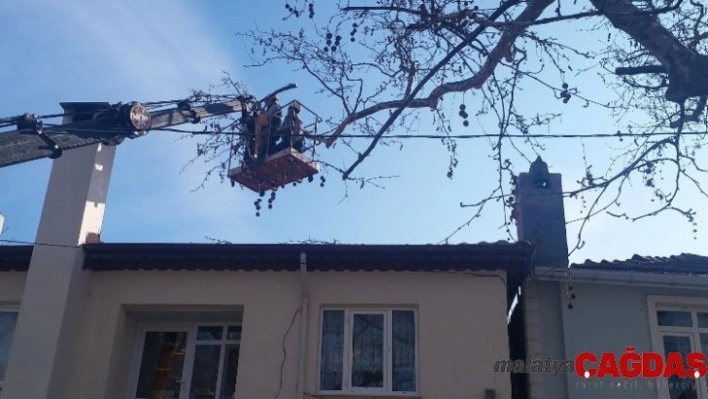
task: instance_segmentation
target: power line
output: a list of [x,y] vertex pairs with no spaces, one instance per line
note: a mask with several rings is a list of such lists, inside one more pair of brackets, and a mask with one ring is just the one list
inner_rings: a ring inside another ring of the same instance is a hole
[[61,244],[43,243],[35,242],[23,241],[4,239],[0,239],[0,243],[1,242],[13,244],[17,244],[37,246],[62,247],[60,248],[78,248],[81,246],[77,245],[65,245]]
[[[619,138],[675,136],[676,131],[639,133],[618,131],[617,133],[569,134],[525,134],[521,133],[511,134],[459,134],[455,135],[429,134],[392,134],[382,136],[389,139],[433,139],[437,140],[452,139],[458,140],[471,139],[496,139],[501,138],[542,139],[579,139],[602,138]],[[209,94],[196,95],[180,100],[170,100],[141,103],[144,107],[155,108],[170,105],[177,105],[184,102],[193,103],[207,103],[217,100],[234,100],[239,97],[235,95]],[[120,133],[133,133],[131,129],[121,127],[107,128],[74,128],[64,125],[47,123],[45,132],[50,132],[52,127],[68,132],[95,133],[115,132]],[[189,130],[165,127],[151,130],[194,135],[225,135],[252,136],[254,133],[242,132],[227,132],[215,130]],[[11,126],[24,117],[24,115],[0,119],[0,128]],[[374,139],[375,135],[361,134],[345,134],[337,135],[338,138],[363,139]],[[82,113],[80,112],[62,113],[36,116],[39,119],[48,119],[73,115]],[[316,135],[308,134],[307,138],[323,140],[336,137],[333,135]],[[708,135],[708,131],[702,132],[682,132],[681,136],[703,136]]]
[[[655,132],[651,133],[626,133],[604,134],[502,134],[480,134],[458,135],[426,135],[400,134],[384,135],[383,138],[409,139],[466,139],[497,138],[501,137],[508,138],[538,138],[542,139],[561,138],[613,138],[638,137],[674,136],[677,132]],[[166,131],[197,135],[212,135],[216,134],[233,135],[242,135],[246,136],[253,135],[247,133],[208,131],[188,131],[176,129],[155,129]],[[366,138],[373,139],[374,135],[342,134],[335,136],[341,138]],[[682,132],[681,136],[693,136],[708,135],[708,132]],[[335,137],[334,135],[309,135],[310,138],[325,139]]]
[[[568,134],[530,134],[512,133],[500,135],[487,133],[483,134],[434,135],[426,134],[398,134],[384,135],[384,138],[395,139],[461,139],[506,138],[551,139],[575,139],[598,138],[638,138],[676,136],[676,131],[663,131],[639,133],[618,131],[617,133]],[[160,131],[194,135],[254,136],[254,133],[242,132],[229,132],[214,130],[186,130],[166,127],[153,129],[155,131]],[[63,130],[69,132],[96,133],[107,132],[125,133],[133,131],[125,128],[79,128],[63,127],[64,125],[53,125],[46,124],[47,127],[59,127]],[[335,136],[341,138],[364,138],[373,139],[374,135],[358,134],[343,134]],[[309,134],[307,138],[323,140],[334,137],[334,135],[322,134],[315,135]],[[708,136],[708,131],[700,132],[682,132],[680,136]]]

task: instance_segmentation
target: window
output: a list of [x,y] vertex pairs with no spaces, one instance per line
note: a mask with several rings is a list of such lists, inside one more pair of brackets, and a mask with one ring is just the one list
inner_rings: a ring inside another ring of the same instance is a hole
[[130,398],[151,399],[221,399],[232,398],[235,390],[241,335],[241,325],[224,325],[200,324],[187,326],[152,326],[140,328],[135,358],[136,364]]
[[414,394],[417,390],[417,351],[416,312],[409,309],[365,310],[323,309],[321,320],[319,382],[319,390],[324,393]]
[[12,310],[0,309],[0,392],[2,389],[3,381],[8,361],[9,353],[16,324],[18,313],[16,310]]
[[[679,352],[684,359],[689,353],[699,351],[708,354],[708,299],[692,298],[651,297],[649,299],[649,308],[653,347],[654,351],[667,355],[672,352]],[[659,396],[671,399],[687,398],[708,399],[708,388],[705,381],[697,384],[694,378],[689,377],[682,379],[674,376],[657,385]]]

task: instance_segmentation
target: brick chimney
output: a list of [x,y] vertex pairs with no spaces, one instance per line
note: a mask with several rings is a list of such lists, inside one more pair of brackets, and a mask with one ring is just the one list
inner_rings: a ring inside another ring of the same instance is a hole
[[533,266],[568,267],[568,247],[566,234],[564,208],[562,190],[561,174],[549,173],[548,166],[539,156],[530,166],[528,173],[522,173],[518,176],[516,190],[516,205],[514,216],[517,222],[518,239],[528,241],[536,247],[536,251],[531,262]]

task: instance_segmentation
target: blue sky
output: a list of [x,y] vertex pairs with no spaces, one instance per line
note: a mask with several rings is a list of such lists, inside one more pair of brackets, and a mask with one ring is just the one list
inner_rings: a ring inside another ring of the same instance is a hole
[[[274,209],[255,217],[255,194],[212,179],[203,191],[191,191],[200,183],[205,167],[199,165],[180,171],[196,150],[195,140],[181,140],[173,133],[153,132],[143,138],[127,141],[118,148],[101,239],[108,242],[206,242],[208,237],[235,242],[284,242],[311,239],[349,243],[437,243],[470,217],[472,210],[459,208],[459,202],[471,203],[483,197],[494,185],[495,171],[487,143],[479,141],[460,142],[461,162],[453,181],[445,177],[448,156],[443,146],[431,141],[408,140],[402,149],[378,148],[357,175],[397,175],[401,177],[382,182],[386,189],[348,187],[332,173],[323,189],[316,183],[287,188],[278,194]],[[78,0],[72,1],[39,0],[0,3],[0,47],[4,50],[0,67],[0,115],[7,116],[30,112],[45,114],[60,112],[59,101],[156,101],[186,97],[191,89],[218,83],[224,70],[245,83],[251,92],[261,95],[292,81],[301,85],[283,96],[286,101],[297,98],[324,116],[338,113],[326,99],[317,94],[307,79],[282,65],[261,69],[245,68],[249,44],[233,34],[238,31],[284,23],[253,2],[219,0],[203,1],[169,0],[137,1]],[[596,218],[585,230],[586,247],[574,255],[571,260],[628,258],[634,254],[661,256],[687,252],[707,254],[703,247],[708,235],[702,228],[708,220],[700,211],[708,209],[704,200],[687,190],[683,201],[698,210],[699,232],[695,240],[690,225],[670,214],[633,224],[608,217]],[[0,169],[0,212],[5,214],[4,240],[34,241],[52,161],[43,160]],[[578,140],[554,141],[543,155],[553,172],[563,173],[566,188],[583,173],[582,148]],[[614,132],[618,128],[602,111],[585,109],[571,101],[562,120],[552,130],[569,133]],[[501,205],[491,203],[485,215],[453,238],[452,243],[503,240]],[[522,100],[528,106],[559,107],[541,88],[529,86]],[[613,143],[585,141],[590,164],[606,163],[605,147]],[[351,159],[339,149],[329,150],[319,149],[323,160],[340,165]],[[607,94],[595,81],[576,81],[582,91],[601,96]],[[568,200],[565,213],[569,219],[579,216],[580,203]],[[632,209],[642,193],[631,193],[624,202]],[[570,224],[568,234],[571,241],[578,227]],[[517,163],[517,173],[527,167]]]

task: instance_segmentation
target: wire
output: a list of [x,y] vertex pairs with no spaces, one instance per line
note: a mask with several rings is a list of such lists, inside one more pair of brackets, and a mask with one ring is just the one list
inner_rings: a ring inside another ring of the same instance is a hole
[[[676,136],[676,131],[668,131],[664,132],[638,133],[629,132],[581,134],[504,134],[503,137],[508,138],[560,139],[615,138],[648,137]],[[500,138],[499,134],[438,135],[420,134],[393,134],[384,136],[385,138],[396,139],[467,139]],[[253,136],[253,133],[243,132],[228,132],[212,130],[187,130],[167,127],[150,129],[154,131],[160,131],[171,132],[194,135],[226,135]],[[133,132],[128,128],[80,128],[62,127],[63,125],[59,125],[45,124],[46,127],[61,127],[63,131],[74,132],[92,133],[119,132]],[[349,134],[342,134],[337,136],[341,138],[364,138],[371,139],[375,137],[371,135]],[[708,131],[700,132],[682,132],[681,136],[703,136],[708,135]],[[321,140],[335,137],[333,135],[307,135],[307,137]],[[48,128],[44,132],[51,132]]]
[[[503,137],[514,138],[576,138],[613,138],[636,137],[675,136],[677,132],[654,132],[652,133],[631,133],[597,134],[504,134]],[[385,135],[384,138],[410,139],[468,139],[491,138],[499,138],[500,134],[481,134],[459,135],[422,135],[400,134],[398,135]],[[248,133],[209,131],[191,131],[167,128],[159,128],[154,130],[168,131],[196,135],[220,134],[229,135],[253,135]],[[375,137],[371,135],[342,134],[337,136],[343,138],[366,138],[371,139]],[[684,132],[680,135],[686,135],[690,136],[697,135],[708,135],[708,131],[704,132]],[[323,135],[311,136],[310,134],[309,138],[325,139],[334,137],[334,135]]]
[[[463,275],[467,275],[476,277],[487,278],[496,278],[500,280],[505,287],[507,286],[507,282],[505,278],[497,274],[489,274],[479,273],[468,271],[448,271],[442,270],[441,272],[443,273]],[[432,273],[441,273],[439,272],[429,272]]]
[[[590,134],[504,134],[503,137],[514,138],[555,139],[562,138],[608,138],[673,136],[677,132],[669,132],[635,133]],[[191,104],[210,103],[216,100],[235,100],[242,96],[231,94],[226,95],[218,94],[205,94],[194,94],[184,99],[147,102],[140,104],[148,108],[153,108],[171,105],[177,105],[186,101]],[[466,139],[499,138],[499,134],[437,135],[394,134],[384,136],[390,139]],[[216,131],[210,130],[195,131],[165,127],[152,129],[158,131],[165,131],[195,135],[211,135],[215,134],[230,135],[249,135],[248,133]],[[62,127],[62,130],[72,132],[99,132],[103,133],[110,131],[133,133],[129,128],[103,128],[99,129]],[[17,116],[0,118],[0,128],[11,126],[17,123],[23,116]],[[39,119],[47,119],[80,114],[81,112],[49,114],[36,116]],[[357,138],[372,139],[376,136],[370,135],[344,134],[337,136],[343,138]],[[683,136],[708,135],[708,132],[681,132]],[[312,138],[323,139],[334,138],[334,135],[308,135]],[[48,128],[52,126],[64,126],[53,124],[43,124]],[[123,103],[111,104],[112,108]]]
[[[563,138],[571,139],[584,138],[614,138],[675,136],[676,132],[672,131],[644,133],[622,132],[612,133],[572,134],[504,134],[503,137],[514,138],[544,138],[548,139]],[[500,138],[499,134],[487,134],[436,135],[422,134],[399,134],[385,135],[384,138],[409,139],[469,139],[492,138]],[[253,136],[255,133],[243,132],[229,132],[213,130],[190,130],[167,127],[149,129],[153,131],[159,131],[170,132],[194,135],[226,135]],[[67,125],[53,124],[45,124],[44,126],[50,128],[56,127],[68,132],[96,133],[107,132],[133,132],[129,129],[120,127],[114,128],[109,127],[105,128],[73,128]],[[375,136],[370,135],[354,134],[342,134],[336,136],[343,138],[372,138]],[[700,132],[682,132],[681,135],[686,136],[701,136],[708,135],[708,131],[702,131]],[[334,137],[334,135],[324,135],[307,135],[308,137],[322,140]],[[48,128],[44,131],[51,132]]]
[[[538,139],[569,139],[610,138],[671,136],[676,135],[676,131],[664,132],[638,133],[623,133],[618,131],[617,133],[607,134],[505,134],[501,137],[513,138]],[[170,105],[177,105],[185,101],[191,103],[209,103],[215,100],[236,100],[240,96],[234,95],[202,94],[204,95],[196,95],[180,100],[169,100],[141,103],[144,107],[152,108]],[[499,134],[432,135],[424,134],[420,135],[408,134],[392,134],[383,137],[391,139],[433,139],[437,140],[450,139],[471,139],[500,138]],[[50,133],[53,126],[67,132],[102,133],[110,132],[133,133],[129,128],[74,128],[63,124],[44,124],[46,133]],[[240,132],[228,132],[212,130],[200,130],[202,131],[180,129],[168,127],[150,129],[156,131],[163,131],[194,135],[232,135],[249,136],[255,134]],[[13,116],[15,117],[0,118],[0,128],[14,125],[22,116]],[[38,119],[46,119],[74,115],[81,112],[72,112],[37,116]],[[376,136],[370,135],[342,134],[336,137],[345,138],[353,138],[372,139]],[[702,132],[681,132],[682,136],[699,136],[708,135],[708,131]],[[332,135],[311,135],[307,137],[321,140],[335,137]]]
[[279,386],[276,394],[275,399],[279,397],[282,388],[284,375],[284,368],[287,357],[286,341],[287,337],[293,326],[297,316],[300,312],[300,309],[297,309],[294,313],[292,319],[288,328],[282,340],[283,359],[281,363],[280,370]]
[[81,246],[77,245],[67,245],[57,244],[45,243],[33,242],[13,240],[4,239],[0,239],[0,242],[10,243],[14,244],[18,244],[38,246],[60,247],[63,248],[78,248]]

